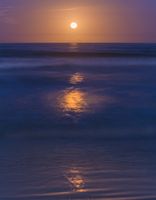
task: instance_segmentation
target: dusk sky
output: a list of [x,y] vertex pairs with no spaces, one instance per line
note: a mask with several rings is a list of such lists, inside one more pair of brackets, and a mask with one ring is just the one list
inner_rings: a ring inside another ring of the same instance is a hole
[[[156,27],[155,23],[156,15],[156,0],[0,0],[0,25],[1,29],[0,34],[0,42],[156,42]],[[75,31],[71,30],[69,26],[72,21],[76,21],[78,23],[78,27]]]

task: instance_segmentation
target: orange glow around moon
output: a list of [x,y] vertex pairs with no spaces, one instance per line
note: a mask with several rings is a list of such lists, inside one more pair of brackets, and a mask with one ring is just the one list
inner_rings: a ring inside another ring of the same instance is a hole
[[78,28],[78,24],[76,22],[72,22],[70,25],[70,28],[73,29],[77,29]]

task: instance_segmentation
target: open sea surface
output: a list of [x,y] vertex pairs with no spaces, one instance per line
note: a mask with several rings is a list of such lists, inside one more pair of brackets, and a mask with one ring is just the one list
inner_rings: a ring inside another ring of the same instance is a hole
[[74,199],[81,200],[155,200],[156,196],[156,44],[0,44],[0,200],[53,200],[57,199],[70,200]]

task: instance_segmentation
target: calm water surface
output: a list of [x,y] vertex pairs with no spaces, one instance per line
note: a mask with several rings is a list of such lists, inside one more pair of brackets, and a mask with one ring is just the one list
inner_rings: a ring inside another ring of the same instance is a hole
[[0,121],[1,137],[70,137],[98,137],[102,138],[127,137],[155,137],[156,127],[156,89],[156,82],[155,78],[156,70],[156,44],[55,44],[0,44],[0,106]]
[[0,200],[16,200],[23,199],[28,200],[65,199],[136,200],[156,200],[156,194],[156,123],[156,44],[150,44],[26,44],[0,44],[0,51]]
[[66,140],[62,141],[49,141],[45,140],[37,141],[7,141],[0,141],[0,200],[15,200],[24,199],[29,200],[72,199],[123,200],[152,200],[156,199],[156,148],[155,141],[101,141],[97,140],[91,141]]

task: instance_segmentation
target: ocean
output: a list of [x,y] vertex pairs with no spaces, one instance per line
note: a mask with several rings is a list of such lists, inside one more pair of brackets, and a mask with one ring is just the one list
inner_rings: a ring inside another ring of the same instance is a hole
[[39,44],[0,44],[0,170],[0,200],[43,200],[60,199],[127,200],[152,200],[156,199],[156,100],[156,44]]

